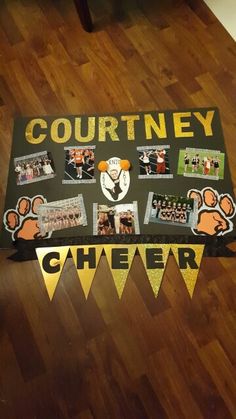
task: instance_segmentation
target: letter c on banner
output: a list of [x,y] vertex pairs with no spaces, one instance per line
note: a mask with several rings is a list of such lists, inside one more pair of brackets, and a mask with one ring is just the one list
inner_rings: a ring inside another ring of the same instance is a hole
[[56,273],[60,271],[60,253],[58,252],[49,252],[51,253],[47,253],[43,258],[42,262],[42,266],[45,272],[52,274]]

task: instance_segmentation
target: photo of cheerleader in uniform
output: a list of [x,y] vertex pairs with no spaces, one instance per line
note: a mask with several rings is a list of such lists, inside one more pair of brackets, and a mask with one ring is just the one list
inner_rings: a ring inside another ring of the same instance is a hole
[[62,181],[63,184],[84,183],[95,183],[96,181],[94,177],[94,166],[95,156],[94,152],[95,150],[95,146],[80,146],[75,147],[64,147],[65,159],[65,163],[64,178]]
[[110,207],[106,205],[102,205],[94,204],[94,235],[114,235],[118,234],[125,235],[135,234],[139,234],[139,226],[137,212],[137,203],[135,202],[131,204],[121,204]]
[[32,183],[53,178],[56,176],[54,163],[50,152],[45,151],[41,152],[32,154],[26,156],[18,157],[14,158],[14,169],[16,177],[16,181],[17,185],[23,185]]
[[192,177],[205,179],[214,180],[224,179],[224,170],[225,154],[221,152],[216,150],[201,149],[189,148],[179,150],[179,154],[177,174],[182,175],[186,177]]
[[43,235],[48,232],[52,232],[57,230],[61,230],[73,227],[83,226],[87,226],[87,220],[82,195],[78,195],[77,197],[61,200],[39,205],[37,212],[38,216],[38,222],[41,234]]
[[[148,224],[150,222],[190,227],[194,225],[196,220],[197,204],[194,200],[189,198],[171,195],[163,195],[150,192],[149,194],[144,222],[144,224]],[[156,212],[154,212],[154,208],[156,208]],[[157,206],[159,208],[157,211]]]
[[152,152],[143,151],[143,152],[139,158],[143,164],[144,167],[147,175],[149,175],[151,172],[151,166],[149,156],[151,153]]
[[143,146],[137,147],[139,163],[139,171],[140,169],[139,179],[152,178],[173,178],[173,174],[171,174],[170,169],[169,155],[170,147],[169,145],[162,145],[160,146]]

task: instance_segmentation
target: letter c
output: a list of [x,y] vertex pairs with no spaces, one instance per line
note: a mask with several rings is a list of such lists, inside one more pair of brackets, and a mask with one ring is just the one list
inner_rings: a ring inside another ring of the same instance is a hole
[[42,129],[47,129],[47,123],[44,119],[38,118],[32,120],[27,124],[25,132],[25,136],[27,141],[32,144],[40,144],[46,137],[46,133],[39,133],[36,137],[35,134],[35,128],[37,125]]
[[[51,252],[47,254],[43,257],[42,264],[43,270],[49,274],[54,274],[60,271],[60,253],[58,252]],[[52,260],[53,259],[59,262],[52,265],[54,265],[53,267],[50,263]]]

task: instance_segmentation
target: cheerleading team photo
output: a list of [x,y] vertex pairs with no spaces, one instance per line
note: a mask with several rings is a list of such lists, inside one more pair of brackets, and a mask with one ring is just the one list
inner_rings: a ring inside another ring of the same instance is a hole
[[156,193],[150,192],[149,194],[145,217],[144,224],[148,224],[149,222],[160,223],[189,227],[194,228],[196,224],[197,207],[197,203],[194,199],[185,197],[170,195],[164,195]]
[[78,147],[64,147],[65,157],[65,163],[64,178],[62,182],[63,184],[86,183],[95,183],[96,181],[94,177],[95,152],[95,146],[85,147],[82,146]]
[[186,148],[179,151],[178,169],[177,173],[184,176],[189,177],[194,177],[206,179],[210,179],[215,180],[224,179],[224,174],[225,154],[217,150],[200,149],[192,148]]
[[87,220],[85,211],[84,206],[83,198],[81,194],[77,196],[72,198],[71,198],[39,205],[38,209],[37,209],[39,229],[42,236],[49,232],[52,232],[56,230],[61,230],[73,227],[83,226],[87,225]]
[[56,176],[54,163],[52,157],[51,152],[43,151],[25,156],[19,157],[14,158],[14,168],[16,179],[17,185],[23,185],[44,180],[55,177]]
[[149,146],[137,147],[139,163],[139,169],[140,173],[139,175],[139,179],[152,178],[173,178],[173,174],[171,174],[170,170],[169,157],[169,153],[170,145],[161,145],[159,146]]
[[137,210],[137,204],[138,203],[134,202],[130,204],[121,204],[113,206],[102,205],[94,204],[94,235],[112,235],[121,234],[126,235],[135,234],[139,234],[139,230]]

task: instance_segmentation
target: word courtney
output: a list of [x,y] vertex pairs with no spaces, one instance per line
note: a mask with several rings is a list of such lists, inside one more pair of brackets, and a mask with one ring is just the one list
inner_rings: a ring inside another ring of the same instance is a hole
[[209,137],[213,136],[213,125],[215,110],[202,111],[174,112],[170,114],[163,112],[155,112],[110,116],[81,116],[69,118],[63,117],[59,117],[49,121],[43,118],[35,118],[27,122],[25,129],[25,140],[31,144],[39,144],[48,139],[56,143],[62,144],[72,140],[81,143],[86,143],[94,141],[104,142],[109,141],[117,142],[125,138],[129,141],[135,141],[138,135],[147,140],[161,140],[169,138],[193,138],[200,134]]

